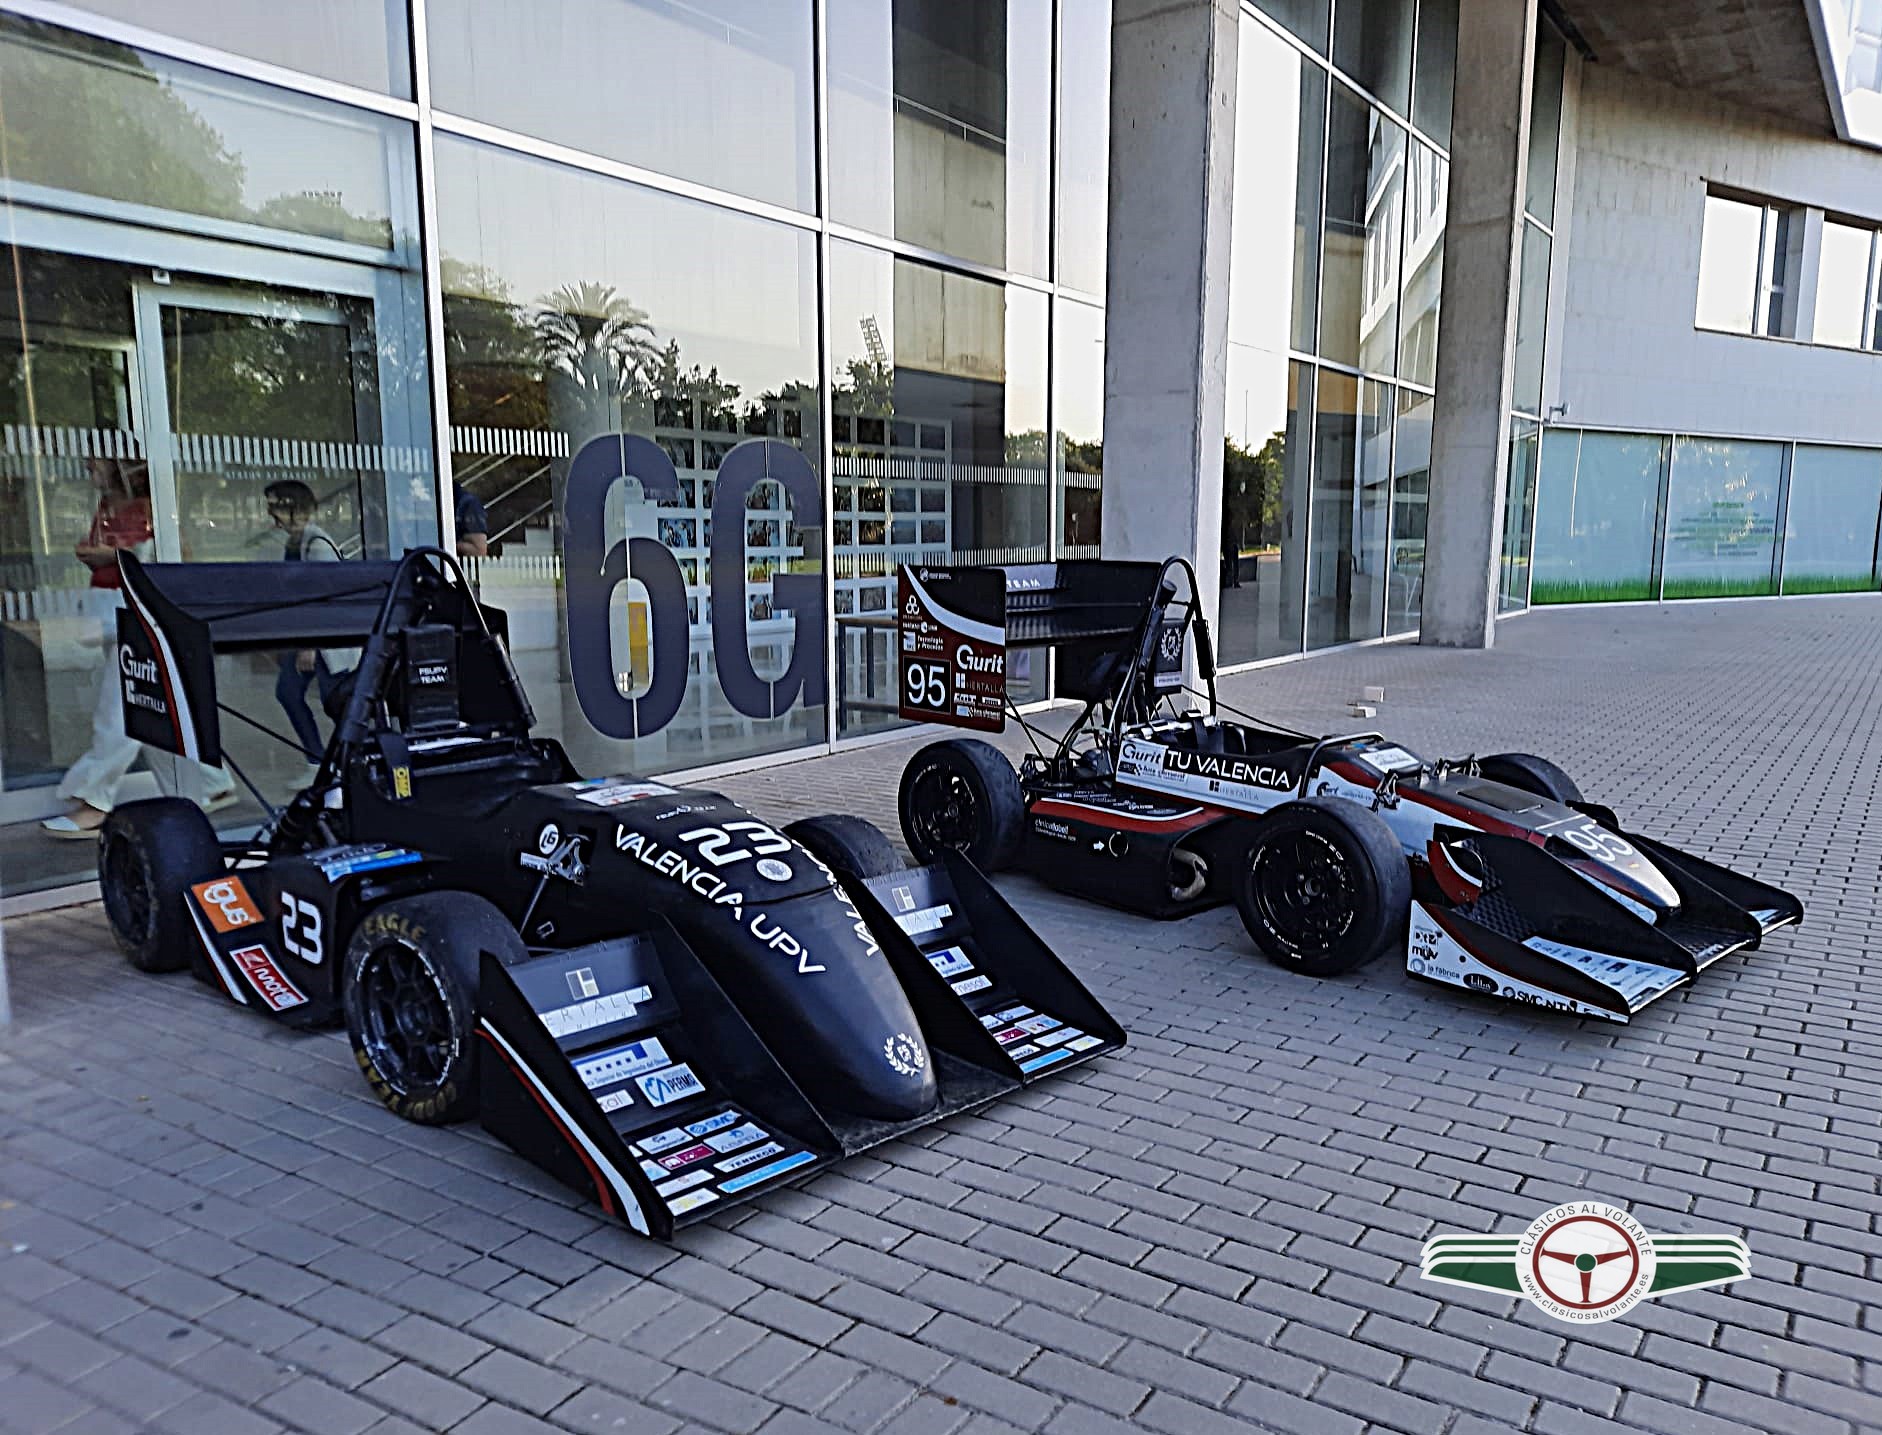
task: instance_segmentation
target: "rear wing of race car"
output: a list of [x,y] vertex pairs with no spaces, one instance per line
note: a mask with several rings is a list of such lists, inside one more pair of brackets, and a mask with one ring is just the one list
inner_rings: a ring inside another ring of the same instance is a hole
[[481,1121],[493,1135],[645,1236],[669,1240],[676,1230],[924,1125],[976,1108],[1126,1044],[1125,1031],[966,860],[950,852],[940,865],[896,872],[845,888],[910,998],[924,1040],[891,1038],[880,1054],[886,1063],[934,1061],[937,1101],[931,1110],[910,1121],[877,1120],[818,1105],[804,1093],[688,943],[669,926],[569,950],[537,953],[507,966],[484,953],[478,1016]]
[[1153,639],[1161,617],[1178,591],[1169,574],[1182,560],[1161,563],[1114,560],[1070,560],[1054,563],[974,567],[901,566],[898,573],[897,634],[900,717],[989,731],[1004,729],[1007,650],[1050,649],[1058,655],[1058,691],[1083,701],[1108,700],[1135,666],[1152,668],[1158,676],[1181,672],[1182,646],[1180,627],[1172,651]]
[[[341,732],[356,741],[385,680],[395,667],[415,679],[428,653],[448,669],[451,687],[486,699],[470,716],[496,727],[529,726],[534,717],[499,640],[505,629],[503,613],[476,603],[455,561],[437,549],[415,549],[397,561],[192,563],[145,564],[129,553],[119,554],[125,604],[118,617],[118,666],[127,734],[152,747],[214,766],[223,760],[214,658],[217,654],[307,648],[364,649]],[[460,681],[460,668],[490,665],[472,681]],[[422,705],[436,696],[409,694]]]

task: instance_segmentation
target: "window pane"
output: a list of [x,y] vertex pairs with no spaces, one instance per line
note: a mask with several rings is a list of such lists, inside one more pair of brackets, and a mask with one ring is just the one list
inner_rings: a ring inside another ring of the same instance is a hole
[[413,243],[412,195],[392,187],[391,174],[412,175],[410,127],[363,111],[330,105],[30,21],[0,18],[0,92],[6,100],[6,174],[15,203],[40,200],[114,217],[143,219],[159,209],[188,215],[176,227],[235,238],[250,227],[337,240],[382,250]]
[[1386,526],[1389,513],[1393,388],[1323,369],[1319,376],[1312,492],[1306,638],[1308,649],[1381,635],[1385,597]]
[[1063,0],[1060,36],[1058,281],[1100,298],[1104,297],[1107,216],[1111,9],[1110,0]]
[[1322,270],[1320,353],[1328,359],[1389,373],[1395,362],[1405,131],[1336,84],[1330,111]]
[[1878,514],[1882,509],[1882,451],[1836,448],[1799,444],[1794,451],[1787,509],[1782,589],[1786,593],[1865,591],[1877,587],[1875,566]]
[[1290,344],[1311,350],[1317,293],[1320,155],[1325,85],[1324,72],[1258,22],[1244,18],[1240,32],[1240,99],[1237,108],[1231,272],[1229,340],[1284,356]]
[[1862,348],[1874,237],[1873,231],[1828,220],[1823,227],[1813,334],[1815,342],[1854,348]]
[[1512,401],[1517,410],[1534,414],[1540,411],[1543,373],[1551,246],[1549,236],[1532,224],[1525,224],[1523,236]]
[[1458,0],[1421,0],[1418,11],[1412,119],[1415,125],[1441,145],[1449,145],[1457,46]]
[[1715,195],[1706,196],[1699,272],[1696,326],[1746,334],[1753,332],[1753,314],[1758,295],[1758,272],[1763,211],[1757,206]]
[[[830,281],[833,386],[835,586],[843,702],[839,728],[844,735],[895,725],[894,590],[900,563],[979,564],[1043,561],[1047,555],[1048,489],[1046,462],[1046,296],[965,276],[840,241],[832,246]],[[1042,656],[1015,657],[1009,668],[1009,693],[1019,702],[1046,696]]]
[[1306,548],[1310,443],[1306,426],[1311,422],[1314,368],[1274,354],[1231,343],[1228,355],[1229,418],[1223,480],[1223,569],[1221,577],[1219,654],[1224,665],[1300,652],[1302,643],[1302,600]]
[[1058,558],[1099,558],[1102,508],[1105,339],[1104,312],[1089,305],[1061,301],[1056,310],[1053,361],[1057,428],[1056,445],[1058,500]]
[[1543,438],[1534,543],[1534,575],[1531,598],[1535,604],[1642,599],[1654,597],[1653,558],[1657,531],[1665,441],[1659,437],[1550,429]]
[[1665,598],[1759,595],[1773,592],[1772,574],[1777,502],[1784,457],[1783,444],[1683,437],[1675,439],[1668,499],[1668,528],[1664,566]]
[[1499,613],[1523,610],[1528,604],[1531,531],[1536,491],[1539,425],[1531,419],[1514,418],[1511,427],[1511,452],[1507,481],[1499,585]]
[[1255,0],[1256,8],[1270,15],[1321,54],[1326,54],[1328,41],[1330,0]]
[[1389,635],[1417,629],[1420,625],[1429,497],[1431,434],[1435,403],[1433,397],[1401,388],[1394,446],[1391,544],[1389,553],[1386,601],[1386,630]]
[[[436,149],[449,397],[456,474],[490,509],[490,531],[503,553],[480,564],[483,598],[510,613],[510,646],[547,732],[561,739],[583,772],[660,771],[788,748],[824,739],[823,589],[825,502],[816,468],[819,408],[815,239],[799,230],[442,136]],[[805,455],[801,464],[753,442],[776,439]],[[541,215],[581,214],[583,224],[544,225]]]
[[1414,141],[1410,147],[1405,209],[1406,223],[1401,294],[1400,375],[1416,382],[1435,386],[1438,344],[1445,227],[1448,203],[1448,161],[1438,152]]
[[1408,109],[1414,0],[1341,0],[1336,7],[1333,61],[1337,68],[1356,83],[1402,115]]
[[841,222],[980,263],[1045,276],[1047,263],[1052,0],[898,0],[892,7],[875,0],[828,0],[831,217]]
[[814,208],[812,25],[808,0],[427,0],[433,98],[438,108],[660,172],[806,211]]
[[276,0],[222,0],[211,6],[199,0],[76,0],[78,8],[124,20],[144,28],[256,59],[404,98],[411,94],[407,9],[404,0],[322,0],[318,3],[283,4]]
[[1527,167],[1525,210],[1545,224],[1553,226],[1566,49],[1564,39],[1545,21],[1538,22]]

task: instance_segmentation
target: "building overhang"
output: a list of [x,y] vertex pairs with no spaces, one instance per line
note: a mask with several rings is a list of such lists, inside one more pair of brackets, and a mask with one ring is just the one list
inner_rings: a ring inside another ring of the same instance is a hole
[[1544,9],[1562,22],[1586,58],[1781,118],[1815,133],[1850,139],[1833,47],[1819,0],[1544,0]]

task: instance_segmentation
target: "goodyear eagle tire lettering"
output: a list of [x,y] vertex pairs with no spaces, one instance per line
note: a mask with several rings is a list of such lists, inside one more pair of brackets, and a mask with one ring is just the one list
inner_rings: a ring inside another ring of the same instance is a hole
[[474,1116],[478,1103],[475,1013],[481,951],[507,960],[525,955],[524,943],[501,913],[484,898],[465,892],[433,892],[394,901],[375,910],[359,923],[345,956],[343,1004],[347,1030],[357,1064],[372,1091],[391,1112],[417,1124],[449,1124]]

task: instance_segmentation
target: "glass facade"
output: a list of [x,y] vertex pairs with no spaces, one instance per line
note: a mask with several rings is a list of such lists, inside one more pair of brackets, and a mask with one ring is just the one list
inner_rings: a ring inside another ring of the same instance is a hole
[[[104,525],[157,558],[203,561],[282,556],[307,529],[283,526],[280,484],[306,493],[336,559],[383,556],[456,530],[485,600],[501,608],[543,732],[563,740],[584,771],[668,772],[817,747],[896,722],[886,627],[895,565],[905,560],[1013,561],[1098,552],[1102,480],[1109,0],[413,0],[345,0],[287,10],[249,0],[96,0],[73,8],[72,28],[0,18],[9,284],[0,339],[0,636],[0,854],[8,893],[85,876],[89,848],[45,841],[33,820],[63,809],[89,741],[113,600],[73,552]],[[231,723],[230,758],[273,799],[299,784],[304,755]],[[290,654],[220,660],[226,700],[267,720]],[[135,752],[100,801],[192,783]],[[1046,669],[1014,664],[1014,697],[1045,697]]]
[[1449,161],[1446,151],[1456,42],[1456,4],[1435,0],[1353,0],[1334,6],[1305,0],[1263,0],[1241,18],[1228,347],[1220,656],[1229,665],[1416,629],[1421,606]]
[[1882,450],[1716,437],[1651,435],[1550,428],[1543,439],[1534,531],[1535,574],[1531,601],[1545,603],[1873,591],[1878,588],[1877,541],[1882,524]]

